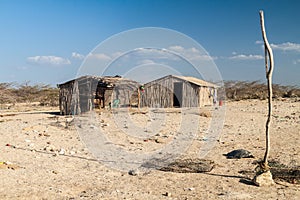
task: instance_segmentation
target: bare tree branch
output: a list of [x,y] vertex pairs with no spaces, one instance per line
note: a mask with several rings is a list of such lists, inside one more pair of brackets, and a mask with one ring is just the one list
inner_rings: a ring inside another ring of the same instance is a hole
[[264,16],[263,11],[260,11],[260,18],[262,34],[264,42],[265,50],[265,60],[266,74],[268,89],[268,116],[266,124],[266,149],[263,161],[263,167],[264,171],[269,169],[268,164],[268,158],[270,150],[270,136],[269,132],[270,128],[272,113],[272,76],[274,64],[273,55],[273,53],[269,43],[267,39],[264,22]]

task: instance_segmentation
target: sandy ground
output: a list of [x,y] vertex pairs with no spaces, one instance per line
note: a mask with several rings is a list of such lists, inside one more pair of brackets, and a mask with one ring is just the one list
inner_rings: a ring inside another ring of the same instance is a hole
[[[92,123],[86,124],[71,117],[57,115],[57,108],[43,107],[25,104],[7,107],[1,105],[0,116],[0,172],[1,176],[0,199],[300,199],[300,185],[280,182],[270,187],[259,187],[252,185],[248,180],[249,176],[238,172],[243,171],[253,171],[256,167],[252,162],[263,157],[265,140],[265,124],[267,109],[267,101],[249,100],[250,101],[227,102],[224,127],[220,135],[215,139],[216,143],[211,150],[207,152],[205,159],[213,160],[216,164],[215,168],[209,173],[177,173],[154,170],[139,173],[135,176],[129,174],[125,166],[125,170],[119,170],[117,164],[110,167],[101,162],[97,161],[99,149],[89,147],[95,143],[85,141],[90,129],[101,131],[112,143],[117,144],[120,148],[140,155],[163,147],[187,133],[194,132],[185,127],[183,131],[177,128],[183,123],[190,124],[190,128],[197,127],[196,134],[186,152],[182,152],[182,157],[196,157],[207,139],[205,134],[208,130],[212,117],[201,116],[193,110],[185,114],[179,109],[170,109],[161,115],[150,116],[151,111],[147,110],[143,113],[132,113],[128,116],[116,115],[107,111],[95,114],[100,127]],[[288,99],[274,101],[273,123],[271,129],[271,149],[270,158],[290,166],[300,165],[300,100]],[[256,158],[238,159],[227,159],[223,154],[238,148],[248,149]],[[129,132],[139,134],[135,135],[125,134]]]

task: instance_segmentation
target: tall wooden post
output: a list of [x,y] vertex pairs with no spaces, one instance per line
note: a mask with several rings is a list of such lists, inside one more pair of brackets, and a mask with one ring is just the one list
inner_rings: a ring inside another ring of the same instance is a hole
[[[268,162],[268,158],[270,150],[270,133],[269,133],[272,115],[272,77],[273,69],[274,65],[273,54],[272,50],[266,36],[264,21],[264,16],[263,11],[260,11],[260,18],[262,34],[264,42],[265,52],[265,62],[266,74],[268,90],[268,116],[266,124],[266,148],[264,157],[262,165],[262,169],[266,171],[269,170]],[[268,62],[269,59],[269,64]]]

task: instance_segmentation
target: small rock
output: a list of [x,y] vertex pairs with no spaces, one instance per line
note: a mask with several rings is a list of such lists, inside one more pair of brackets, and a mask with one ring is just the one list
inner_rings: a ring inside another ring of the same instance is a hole
[[170,192],[166,192],[164,195],[164,196],[171,197],[171,193]]
[[7,165],[12,165],[13,163],[9,161],[4,161],[3,163]]
[[45,147],[44,150],[48,152],[54,152],[56,148],[55,147],[54,145],[49,145]]
[[65,150],[64,149],[60,149],[59,154],[60,155],[64,155],[65,154]]
[[155,142],[158,143],[162,143],[164,142],[159,139],[155,139]]
[[109,126],[109,124],[107,123],[103,123],[102,122],[101,127]]
[[90,127],[91,129],[95,129],[97,128],[93,125],[91,125]]
[[9,144],[6,144],[6,146],[13,148],[17,148],[17,146]]
[[202,113],[201,111],[199,115],[203,117],[210,118],[208,117],[212,117],[212,114],[208,111],[202,111]]
[[43,136],[48,137],[50,137],[50,135],[46,133],[44,133]]
[[272,175],[270,171],[267,171],[255,176],[253,181],[255,185],[260,186],[260,187],[263,186],[270,186],[275,184],[273,180]]
[[137,176],[139,174],[138,171],[139,170],[129,170],[128,174],[133,176]]
[[191,188],[193,187],[189,188],[184,188],[185,191],[191,191],[195,190],[195,188]]

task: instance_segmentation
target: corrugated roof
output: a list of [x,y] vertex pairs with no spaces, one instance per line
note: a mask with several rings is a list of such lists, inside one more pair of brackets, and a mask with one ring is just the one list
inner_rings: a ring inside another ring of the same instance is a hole
[[184,76],[180,76],[172,75],[173,77],[181,79],[189,82],[199,86],[213,87],[217,87],[218,86],[214,84],[200,79],[193,77]]

